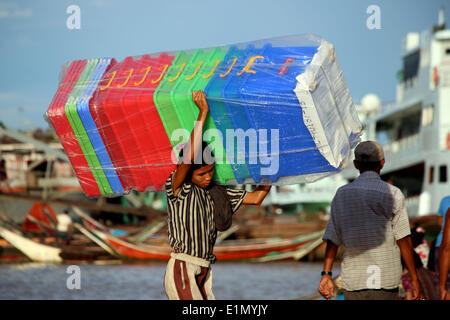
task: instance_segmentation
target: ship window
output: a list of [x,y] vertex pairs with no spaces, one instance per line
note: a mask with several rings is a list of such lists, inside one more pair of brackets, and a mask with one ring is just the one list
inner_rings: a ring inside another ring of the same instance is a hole
[[397,128],[397,139],[400,139],[408,137],[416,134],[419,133],[420,129],[420,112],[417,112],[401,119],[399,128]]
[[384,181],[391,180],[394,186],[398,187],[403,193],[405,197],[409,197],[413,196],[420,195],[422,191],[422,186],[424,182],[425,176],[425,165],[423,162],[418,164],[405,168],[395,171],[389,173],[388,176],[382,175],[381,177]]
[[417,76],[419,67],[420,55],[420,51],[418,50],[408,55],[403,58],[403,80],[406,81],[413,78]]
[[445,165],[443,165],[439,167],[439,182],[447,182],[447,166]]
[[429,167],[429,176],[428,180],[429,184],[432,184],[433,183],[434,171],[434,166],[430,166],[432,167]]
[[447,48],[446,50],[446,54],[449,55],[450,55],[450,48]]

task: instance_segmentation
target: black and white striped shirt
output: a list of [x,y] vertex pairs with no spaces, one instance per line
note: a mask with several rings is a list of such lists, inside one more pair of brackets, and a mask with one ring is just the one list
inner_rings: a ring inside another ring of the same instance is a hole
[[[184,182],[179,193],[175,196],[172,184],[172,179],[175,172],[174,170],[167,180],[165,185],[167,196],[168,222],[168,227],[169,243],[176,253],[183,253],[214,262],[215,258],[213,253],[213,249],[217,236],[217,231],[215,227],[213,211],[213,201],[208,191],[190,182]],[[230,200],[233,213],[239,208],[246,194],[245,190],[232,189],[227,187],[227,193]]]

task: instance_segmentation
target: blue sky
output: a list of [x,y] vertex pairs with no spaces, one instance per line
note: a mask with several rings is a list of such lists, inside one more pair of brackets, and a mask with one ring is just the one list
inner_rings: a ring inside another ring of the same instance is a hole
[[[366,93],[375,93],[384,101],[395,100],[396,73],[401,67],[401,42],[407,32],[420,32],[437,23],[438,9],[445,4],[444,0],[415,1],[317,0],[313,1],[289,0],[268,1],[264,0],[149,0],[145,1],[93,0],[72,0],[12,1],[0,0],[0,121],[13,128],[32,129],[38,127],[47,128],[43,116],[57,88],[59,71],[63,63],[80,58],[113,57],[121,59],[127,56],[147,53],[221,45],[287,35],[309,33],[317,34],[334,44],[348,85],[354,101],[359,101]],[[73,3],[81,8],[81,30],[70,30],[65,26],[68,15],[65,10]],[[381,8],[381,30],[370,30],[365,26],[368,15],[365,10],[373,3]],[[450,5],[445,13],[445,19],[450,25]]]

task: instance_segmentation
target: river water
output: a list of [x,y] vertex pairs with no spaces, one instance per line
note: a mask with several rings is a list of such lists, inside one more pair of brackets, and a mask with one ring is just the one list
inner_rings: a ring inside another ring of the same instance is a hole
[[[67,282],[72,283],[72,272],[67,273],[69,265],[30,263],[21,264],[6,264],[0,265],[0,299],[88,299],[92,300],[103,299],[158,299],[167,299],[163,286],[163,280],[166,264],[162,263],[130,264],[111,264],[107,265],[85,264],[79,264],[80,289],[68,289]],[[228,300],[265,299],[294,299],[317,292],[317,288],[321,277],[322,263],[288,262],[277,262],[261,264],[239,263],[230,263],[224,262],[213,265],[213,290],[217,299]],[[339,269],[335,268],[334,272],[338,275]]]

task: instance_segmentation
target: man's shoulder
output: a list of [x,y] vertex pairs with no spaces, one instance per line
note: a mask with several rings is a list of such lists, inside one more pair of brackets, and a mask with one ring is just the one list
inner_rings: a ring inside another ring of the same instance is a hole
[[350,191],[351,194],[351,189],[355,189],[353,188],[355,187],[354,182],[351,182],[338,188],[334,196],[333,201],[341,201],[344,199],[346,199]]
[[387,185],[390,190],[392,194],[399,196],[403,196],[403,192],[396,186],[390,184],[386,182],[382,181],[385,185]]
[[341,194],[347,190],[348,190],[354,187],[355,185],[354,186],[354,181],[351,182],[338,188],[336,192],[336,196],[340,195]]
[[355,190],[362,189],[360,190],[367,188],[382,192],[383,193],[389,193],[397,197],[403,197],[403,193],[399,188],[384,181],[380,179],[368,179],[363,181],[356,179],[351,182],[345,185],[338,188],[335,195],[338,195],[347,192],[355,192]]

